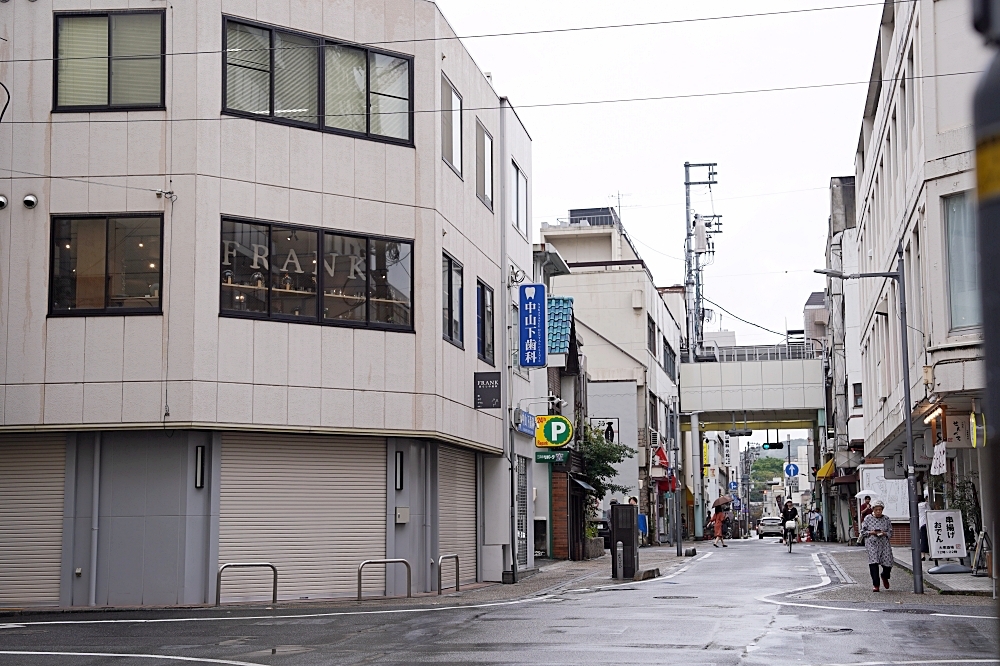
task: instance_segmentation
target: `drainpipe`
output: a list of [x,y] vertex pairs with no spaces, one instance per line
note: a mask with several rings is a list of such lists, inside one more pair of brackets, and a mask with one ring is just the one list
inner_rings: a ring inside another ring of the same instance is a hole
[[[500,204],[497,208],[500,214],[500,241],[501,247],[500,258],[502,287],[500,301],[502,305],[499,315],[500,330],[504,332],[501,342],[505,364],[505,381],[501,381],[502,419],[502,429],[507,440],[507,450],[510,467],[510,549],[512,582],[517,583],[517,570],[516,497],[515,439],[512,427],[512,404],[511,385],[513,381],[513,360],[511,356],[510,339],[513,331],[508,329],[508,317],[512,302],[510,261],[507,240],[508,209],[507,174],[510,167],[510,161],[508,157],[507,110],[510,106],[507,97],[500,97],[500,145],[504,163],[500,173],[505,175],[500,180]],[[493,348],[496,355],[496,343]]]
[[100,481],[101,459],[101,432],[96,432],[94,438],[94,448],[92,494],[92,507],[91,530],[89,584],[88,601],[88,606],[96,606],[96,582],[98,570],[98,544],[99,522]]

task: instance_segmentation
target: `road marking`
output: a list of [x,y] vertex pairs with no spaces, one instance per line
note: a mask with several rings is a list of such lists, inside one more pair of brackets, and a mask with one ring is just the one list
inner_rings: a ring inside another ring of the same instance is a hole
[[27,625],[22,624],[10,623],[0,624],[0,630],[7,629],[23,628]]
[[969,659],[927,660],[901,661],[861,662],[848,663],[826,664],[822,666],[883,666],[906,665],[939,664],[958,664],[981,663],[1000,663],[1000,659],[989,659],[971,658]]
[[75,652],[33,651],[14,651],[0,650],[0,655],[35,656],[67,656],[147,659],[168,660],[209,664],[217,664],[229,666],[265,666],[263,664],[231,660],[204,658],[167,655],[149,654],[109,653]]

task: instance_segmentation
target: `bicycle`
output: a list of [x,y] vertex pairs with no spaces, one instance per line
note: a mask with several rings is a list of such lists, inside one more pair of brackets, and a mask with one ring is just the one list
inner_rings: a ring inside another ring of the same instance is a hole
[[797,524],[795,521],[787,521],[785,524],[785,540],[787,543],[788,552],[792,553],[792,545],[794,541]]
[[987,554],[992,552],[992,546],[989,534],[985,531],[981,531],[977,536],[972,560],[973,572],[972,576],[990,576],[991,574],[987,565]]

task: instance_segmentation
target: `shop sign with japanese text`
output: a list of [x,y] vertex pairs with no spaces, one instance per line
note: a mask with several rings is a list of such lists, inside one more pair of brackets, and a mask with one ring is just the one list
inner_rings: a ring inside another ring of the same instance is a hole
[[519,292],[518,314],[519,322],[519,365],[523,367],[545,367],[547,362],[546,313],[546,289],[544,284],[520,285]]
[[962,515],[960,510],[927,510],[926,515],[926,524],[928,536],[929,554],[932,559],[955,558],[967,557],[967,553]]

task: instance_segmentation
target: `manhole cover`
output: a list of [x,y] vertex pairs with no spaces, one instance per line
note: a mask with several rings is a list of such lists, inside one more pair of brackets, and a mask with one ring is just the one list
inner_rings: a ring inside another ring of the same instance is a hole
[[894,613],[921,614],[934,614],[936,611],[928,609],[912,608],[887,608],[882,610],[883,612]]
[[854,630],[850,628],[822,626],[791,626],[789,627],[782,627],[782,630],[791,632],[810,633],[820,633],[837,634],[850,633]]
[[678,599],[695,599],[699,598],[695,596],[673,595],[668,595],[664,596],[657,596],[653,598],[658,599],[673,600]]

